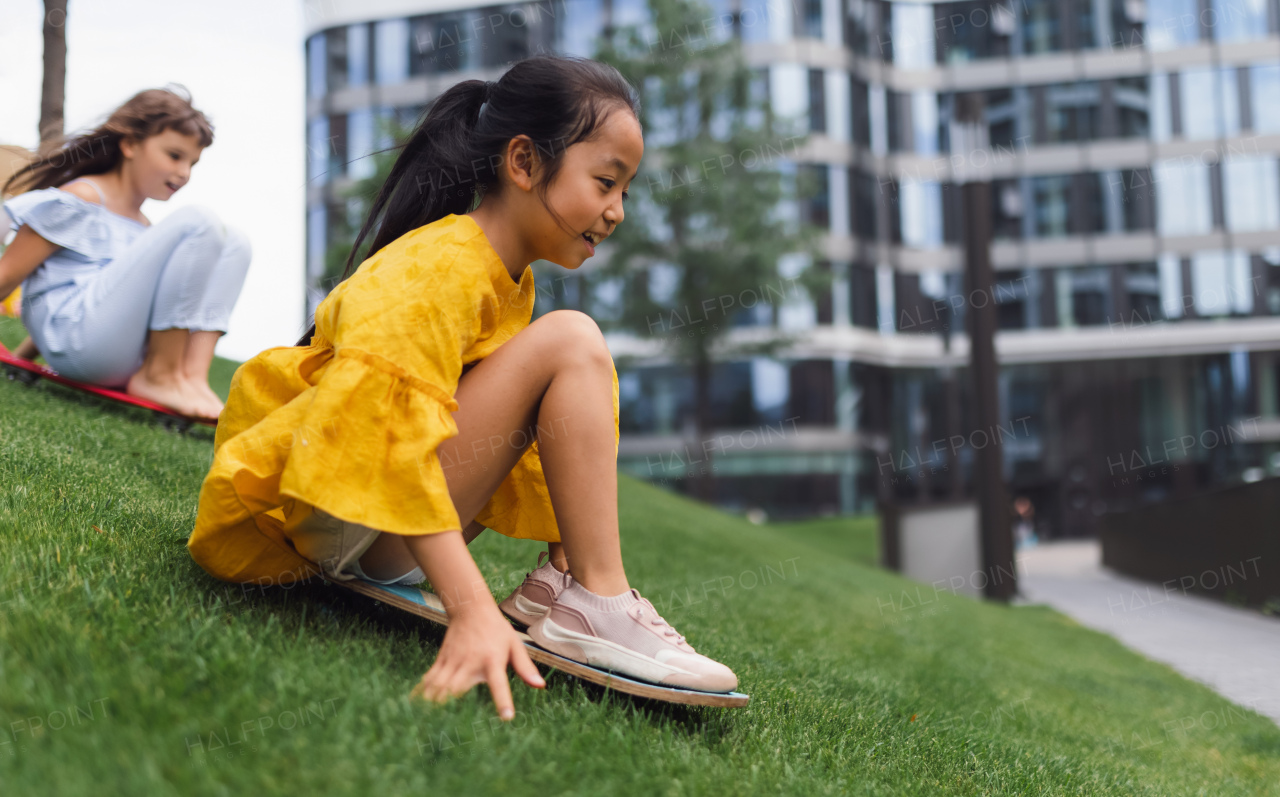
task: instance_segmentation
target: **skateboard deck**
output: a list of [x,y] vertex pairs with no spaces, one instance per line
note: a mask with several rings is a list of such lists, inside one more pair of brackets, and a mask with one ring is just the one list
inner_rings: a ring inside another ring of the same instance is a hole
[[80,382],[62,376],[52,369],[15,356],[4,345],[0,343],[0,362],[8,379],[30,385],[38,379],[45,379],[76,390],[113,401],[149,410],[161,416],[162,423],[167,427],[183,432],[193,424],[216,427],[216,421],[185,416],[159,404],[133,396],[121,391]]
[[[748,695],[737,692],[722,693],[701,691],[665,686],[637,680],[568,659],[541,648],[526,634],[517,630],[532,659],[578,678],[626,694],[677,704],[722,707],[741,707],[747,705],[750,699]],[[347,589],[444,626],[449,625],[449,619],[440,598],[432,592],[413,587],[398,585],[383,585],[357,579],[350,581],[330,581]]]

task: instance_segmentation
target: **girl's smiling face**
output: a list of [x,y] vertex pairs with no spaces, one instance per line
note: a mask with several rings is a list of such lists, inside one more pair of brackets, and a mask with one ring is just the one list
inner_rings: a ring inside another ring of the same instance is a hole
[[595,253],[596,248],[624,219],[624,204],[631,182],[635,178],[644,149],[641,126],[630,110],[616,109],[610,113],[592,138],[570,146],[564,153],[560,168],[545,192],[546,207],[539,201],[528,208],[529,212],[544,218],[530,219],[531,241],[538,257],[568,268],[576,268]]
[[136,189],[148,198],[165,201],[190,180],[191,169],[199,160],[203,148],[195,136],[180,133],[172,129],[167,129],[160,133],[146,138],[140,144],[135,141],[123,140],[120,145],[131,180]]

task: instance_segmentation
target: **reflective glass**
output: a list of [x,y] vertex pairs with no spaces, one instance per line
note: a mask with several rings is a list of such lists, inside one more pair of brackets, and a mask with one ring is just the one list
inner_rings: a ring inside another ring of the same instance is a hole
[[897,2],[892,6],[891,29],[893,58],[894,65],[905,68],[929,68],[935,64],[935,49],[933,9],[932,5]]
[[404,82],[409,76],[409,26],[406,19],[394,19],[377,22],[375,28],[375,80],[380,85],[392,85]]
[[1154,51],[1168,50],[1193,44],[1199,40],[1198,0],[1146,0],[1146,39],[1148,49]]
[[1212,229],[1212,212],[1211,208],[1208,166],[1201,162],[1162,161],[1153,164],[1153,178],[1156,190],[1157,228],[1160,234],[1172,236],[1210,233]]
[[1280,229],[1280,168],[1275,157],[1233,157],[1222,162],[1223,172],[1225,210],[1227,229],[1237,232]]

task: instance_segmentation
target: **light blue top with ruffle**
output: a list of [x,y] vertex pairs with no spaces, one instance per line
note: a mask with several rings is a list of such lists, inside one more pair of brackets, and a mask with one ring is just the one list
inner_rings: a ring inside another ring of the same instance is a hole
[[147,229],[146,225],[115,213],[97,204],[55,187],[50,187],[17,195],[6,200],[1,207],[11,218],[10,228],[15,230],[26,224],[46,240],[60,247],[23,282],[23,314],[39,298],[50,313],[56,314],[61,306],[78,292],[74,289],[90,279]]

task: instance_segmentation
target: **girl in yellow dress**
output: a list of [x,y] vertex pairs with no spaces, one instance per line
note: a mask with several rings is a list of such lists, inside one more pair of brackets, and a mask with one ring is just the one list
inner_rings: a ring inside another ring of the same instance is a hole
[[[424,697],[441,701],[487,682],[500,717],[514,717],[507,665],[533,688],[545,685],[507,618],[524,623],[539,645],[572,659],[661,684],[721,692],[737,688],[731,669],[696,652],[627,581],[620,554],[617,506],[618,382],[606,341],[590,316],[557,309],[530,323],[535,292],[531,263],[539,258],[577,269],[624,219],[624,201],[644,150],[635,90],[615,69],[587,59],[541,56],[518,62],[496,82],[463,81],[439,96],[407,141],[358,235],[353,253],[373,230],[372,254],[317,307],[314,327],[296,347],[269,348],[237,370],[216,434],[214,463],[204,482],[189,551],[215,577],[239,583],[286,584],[312,576],[413,584],[428,577],[451,618],[440,652],[421,682]],[[484,529],[546,543],[548,559],[498,606],[465,546]]]

